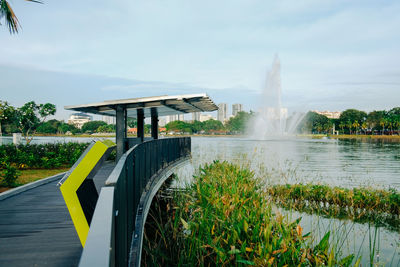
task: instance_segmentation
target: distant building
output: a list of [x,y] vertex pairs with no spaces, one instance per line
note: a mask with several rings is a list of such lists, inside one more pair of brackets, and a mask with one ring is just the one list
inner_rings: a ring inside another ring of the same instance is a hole
[[69,119],[68,120],[68,124],[72,124],[76,127],[80,129],[82,128],[83,124],[85,124],[87,122],[92,121],[93,117],[84,113],[74,113],[72,114],[71,114]]
[[233,104],[232,107],[232,115],[235,116],[238,114],[236,113],[243,111],[243,105],[241,104],[236,103],[238,104]]
[[200,114],[199,119],[200,122],[203,122],[211,119],[215,119],[211,116],[213,115],[205,114]]
[[200,117],[201,113],[199,112],[195,112],[193,113],[192,114],[192,121],[200,121]]
[[225,103],[221,103],[219,104],[218,105],[218,110],[217,119],[223,123],[226,121],[227,117],[228,110],[227,109],[227,104]]
[[106,122],[108,124],[116,124],[116,117],[112,116],[102,116],[102,121]]
[[159,120],[159,126],[162,127],[166,125],[167,123],[167,118],[165,117],[160,117]]
[[321,115],[323,115],[331,119],[338,119],[340,117],[341,113],[342,112],[336,111],[333,112],[329,111],[321,111],[313,110],[315,111],[311,111]]

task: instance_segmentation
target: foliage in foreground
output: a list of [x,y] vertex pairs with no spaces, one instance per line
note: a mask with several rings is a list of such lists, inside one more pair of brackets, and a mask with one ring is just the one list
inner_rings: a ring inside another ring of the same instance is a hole
[[[226,162],[215,162],[201,169],[200,175],[195,177],[192,185],[184,190],[175,192],[174,197],[163,207],[154,208],[150,216],[153,220],[152,225],[146,225],[144,246],[143,265],[179,265],[196,266],[221,265],[296,266],[335,265],[349,266],[354,258],[353,254],[339,261],[336,251],[330,245],[328,231],[318,244],[314,246],[310,233],[303,234],[299,219],[290,223],[287,217],[273,211],[265,192],[262,191],[261,182],[254,178],[254,174],[248,170]],[[168,213],[160,217],[161,210]]]

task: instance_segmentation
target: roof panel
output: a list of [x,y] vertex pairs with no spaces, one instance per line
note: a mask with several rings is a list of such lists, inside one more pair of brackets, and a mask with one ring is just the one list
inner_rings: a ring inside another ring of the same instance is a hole
[[156,108],[159,116],[171,115],[204,111],[208,112],[217,110],[218,108],[212,100],[205,94],[189,94],[187,95],[167,96],[169,95],[149,97],[117,100],[112,100],[96,103],[79,105],[67,106],[64,109],[109,116],[115,116],[115,111],[117,106],[124,106],[127,110],[127,117],[137,117],[136,109],[143,109],[144,111],[145,117],[150,117],[151,113],[151,108]]

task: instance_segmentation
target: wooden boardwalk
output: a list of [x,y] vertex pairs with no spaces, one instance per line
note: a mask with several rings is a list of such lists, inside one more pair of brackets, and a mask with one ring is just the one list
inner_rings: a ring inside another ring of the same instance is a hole
[[[0,266],[76,266],[78,265],[82,249],[79,239],[74,227],[60,191],[57,186],[58,180],[37,187],[0,201]],[[102,186],[114,167],[114,163],[106,163],[99,171],[94,179],[98,192]]]

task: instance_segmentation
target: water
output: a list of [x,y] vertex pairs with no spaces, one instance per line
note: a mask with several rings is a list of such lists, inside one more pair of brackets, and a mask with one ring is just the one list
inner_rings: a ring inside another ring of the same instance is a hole
[[197,137],[192,139],[192,155],[194,167],[211,161],[215,159],[246,163],[260,176],[268,172],[269,176],[264,178],[271,183],[281,183],[310,182],[349,187],[362,186],[371,186],[381,188],[387,188],[392,187],[400,190],[400,140],[396,142],[385,140],[373,140],[347,139],[343,140],[331,139],[290,138],[284,139],[252,140],[241,138],[227,138],[223,137],[215,138]]

